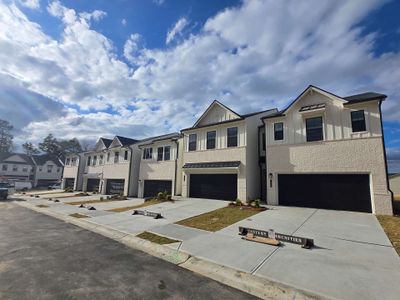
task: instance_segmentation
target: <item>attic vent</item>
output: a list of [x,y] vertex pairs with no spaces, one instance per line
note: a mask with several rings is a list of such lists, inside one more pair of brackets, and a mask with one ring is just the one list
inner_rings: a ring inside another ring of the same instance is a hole
[[299,111],[300,112],[302,112],[314,110],[321,109],[325,108],[325,103],[321,103],[319,104],[315,104],[301,107]]

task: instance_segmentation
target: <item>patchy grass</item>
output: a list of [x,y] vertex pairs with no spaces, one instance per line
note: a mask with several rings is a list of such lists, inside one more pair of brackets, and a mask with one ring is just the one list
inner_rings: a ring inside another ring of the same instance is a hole
[[252,216],[264,210],[263,208],[252,208],[242,209],[239,207],[231,206],[221,208],[213,211],[180,221],[175,223],[177,224],[189,227],[215,232],[235,223]]
[[91,217],[83,214],[77,213],[72,213],[74,214],[70,214],[69,216],[77,218],[89,218]]
[[[394,200],[399,201],[400,201],[400,195],[394,195]],[[399,202],[399,204],[400,204],[400,203]]]
[[105,199],[103,200],[91,200],[83,201],[69,202],[65,202],[65,204],[74,205],[79,205],[84,204],[82,205],[88,204],[103,203],[116,201],[117,200],[109,199]]
[[151,199],[153,200],[146,201],[143,203],[137,205],[124,207],[116,208],[107,210],[105,211],[114,212],[123,212],[135,209],[144,207],[161,203],[162,201],[154,199]]
[[169,244],[177,242],[181,242],[180,241],[171,239],[166,237],[160,236],[156,234],[148,232],[143,232],[136,236],[138,237],[152,242],[155,243],[163,245],[164,244]]
[[36,205],[36,207],[43,208],[47,208],[50,206],[46,205],[40,204],[38,205]]
[[387,235],[394,247],[398,254],[400,255],[400,216],[383,216],[379,215],[377,217]]

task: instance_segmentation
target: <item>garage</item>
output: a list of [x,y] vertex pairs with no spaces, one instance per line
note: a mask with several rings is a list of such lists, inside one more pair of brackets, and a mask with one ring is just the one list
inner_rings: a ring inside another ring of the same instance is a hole
[[152,197],[156,196],[159,192],[162,192],[167,191],[168,195],[172,193],[172,181],[168,180],[144,180],[144,196],[142,196],[146,198],[148,197]]
[[124,193],[125,180],[123,179],[108,179],[106,185],[106,194],[111,195],[123,195]]
[[233,201],[237,199],[237,174],[191,174],[190,177],[190,192],[189,190],[190,197],[197,198],[203,198],[225,200],[229,200]]
[[100,179],[87,179],[87,184],[86,191],[89,192],[99,192]]
[[279,204],[286,206],[308,207],[313,208],[340,210],[350,211],[365,212],[372,213],[370,189],[369,175],[365,174],[302,174],[300,175],[278,174],[279,196]]
[[65,178],[65,184],[64,188],[69,188],[73,189],[74,187],[75,179],[73,178]]

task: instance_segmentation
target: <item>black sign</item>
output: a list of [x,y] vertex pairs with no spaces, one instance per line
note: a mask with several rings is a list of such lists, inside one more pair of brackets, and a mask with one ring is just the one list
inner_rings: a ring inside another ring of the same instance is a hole
[[[302,237],[287,235],[279,233],[274,233],[275,237],[274,236],[275,239],[279,241],[292,243],[302,245],[302,247],[308,249],[314,246],[314,240],[312,239]],[[239,227],[239,234],[242,235],[246,235],[249,233],[254,234],[252,235],[262,237],[269,238],[273,238],[269,236],[269,232],[267,231],[249,228],[243,227]]]
[[155,219],[163,218],[162,217],[160,213],[158,213],[151,212],[144,210],[146,211],[138,210],[133,210],[135,211],[131,214],[134,215],[140,215],[152,217]]

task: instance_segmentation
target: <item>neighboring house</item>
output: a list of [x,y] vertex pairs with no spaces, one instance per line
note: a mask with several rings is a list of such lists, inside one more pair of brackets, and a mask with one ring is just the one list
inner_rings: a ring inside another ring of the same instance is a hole
[[137,140],[119,136],[115,136],[112,140],[110,139],[100,138],[96,145],[94,150],[89,152],[85,153],[85,158],[86,164],[83,179],[83,190],[100,192],[102,194],[119,194],[127,196],[137,196],[137,189],[139,172],[140,158],[140,151],[136,144]]
[[388,186],[387,173],[381,115],[381,103],[387,96],[376,93],[367,93],[344,97],[340,97],[314,86],[309,86],[284,110],[264,118],[266,136],[267,204],[369,212],[380,214],[392,214],[392,201]]
[[0,153],[0,177],[13,181],[30,181],[33,186],[35,171],[35,164],[31,157],[25,154],[17,153]]
[[182,186],[181,180],[182,178],[182,155],[183,145],[180,133],[173,133],[141,140],[138,144],[140,150],[141,148],[141,160],[140,164],[138,193],[139,197],[152,197],[156,196],[158,192],[163,192],[165,191],[172,195],[180,195]]
[[259,135],[258,126],[262,124],[261,118],[277,112],[275,109],[244,115],[238,114],[218,101],[214,101],[192,127],[181,131],[184,137],[182,192],[182,197],[205,198],[228,200],[234,200],[239,199],[243,202],[259,198],[261,194],[260,178],[261,170],[258,149]]
[[398,174],[390,174],[389,177],[390,188],[394,195],[399,196],[400,196],[400,173],[396,173]]
[[62,189],[70,188],[76,191],[81,191],[83,187],[83,175],[85,167],[85,156],[81,153],[77,153],[75,154],[70,154],[66,155],[66,159],[65,159],[63,176],[62,183]]
[[58,157],[47,154],[41,155],[33,155],[32,158],[35,164],[34,185],[36,187],[46,187],[50,185],[60,181],[62,177],[63,173],[63,164]]

